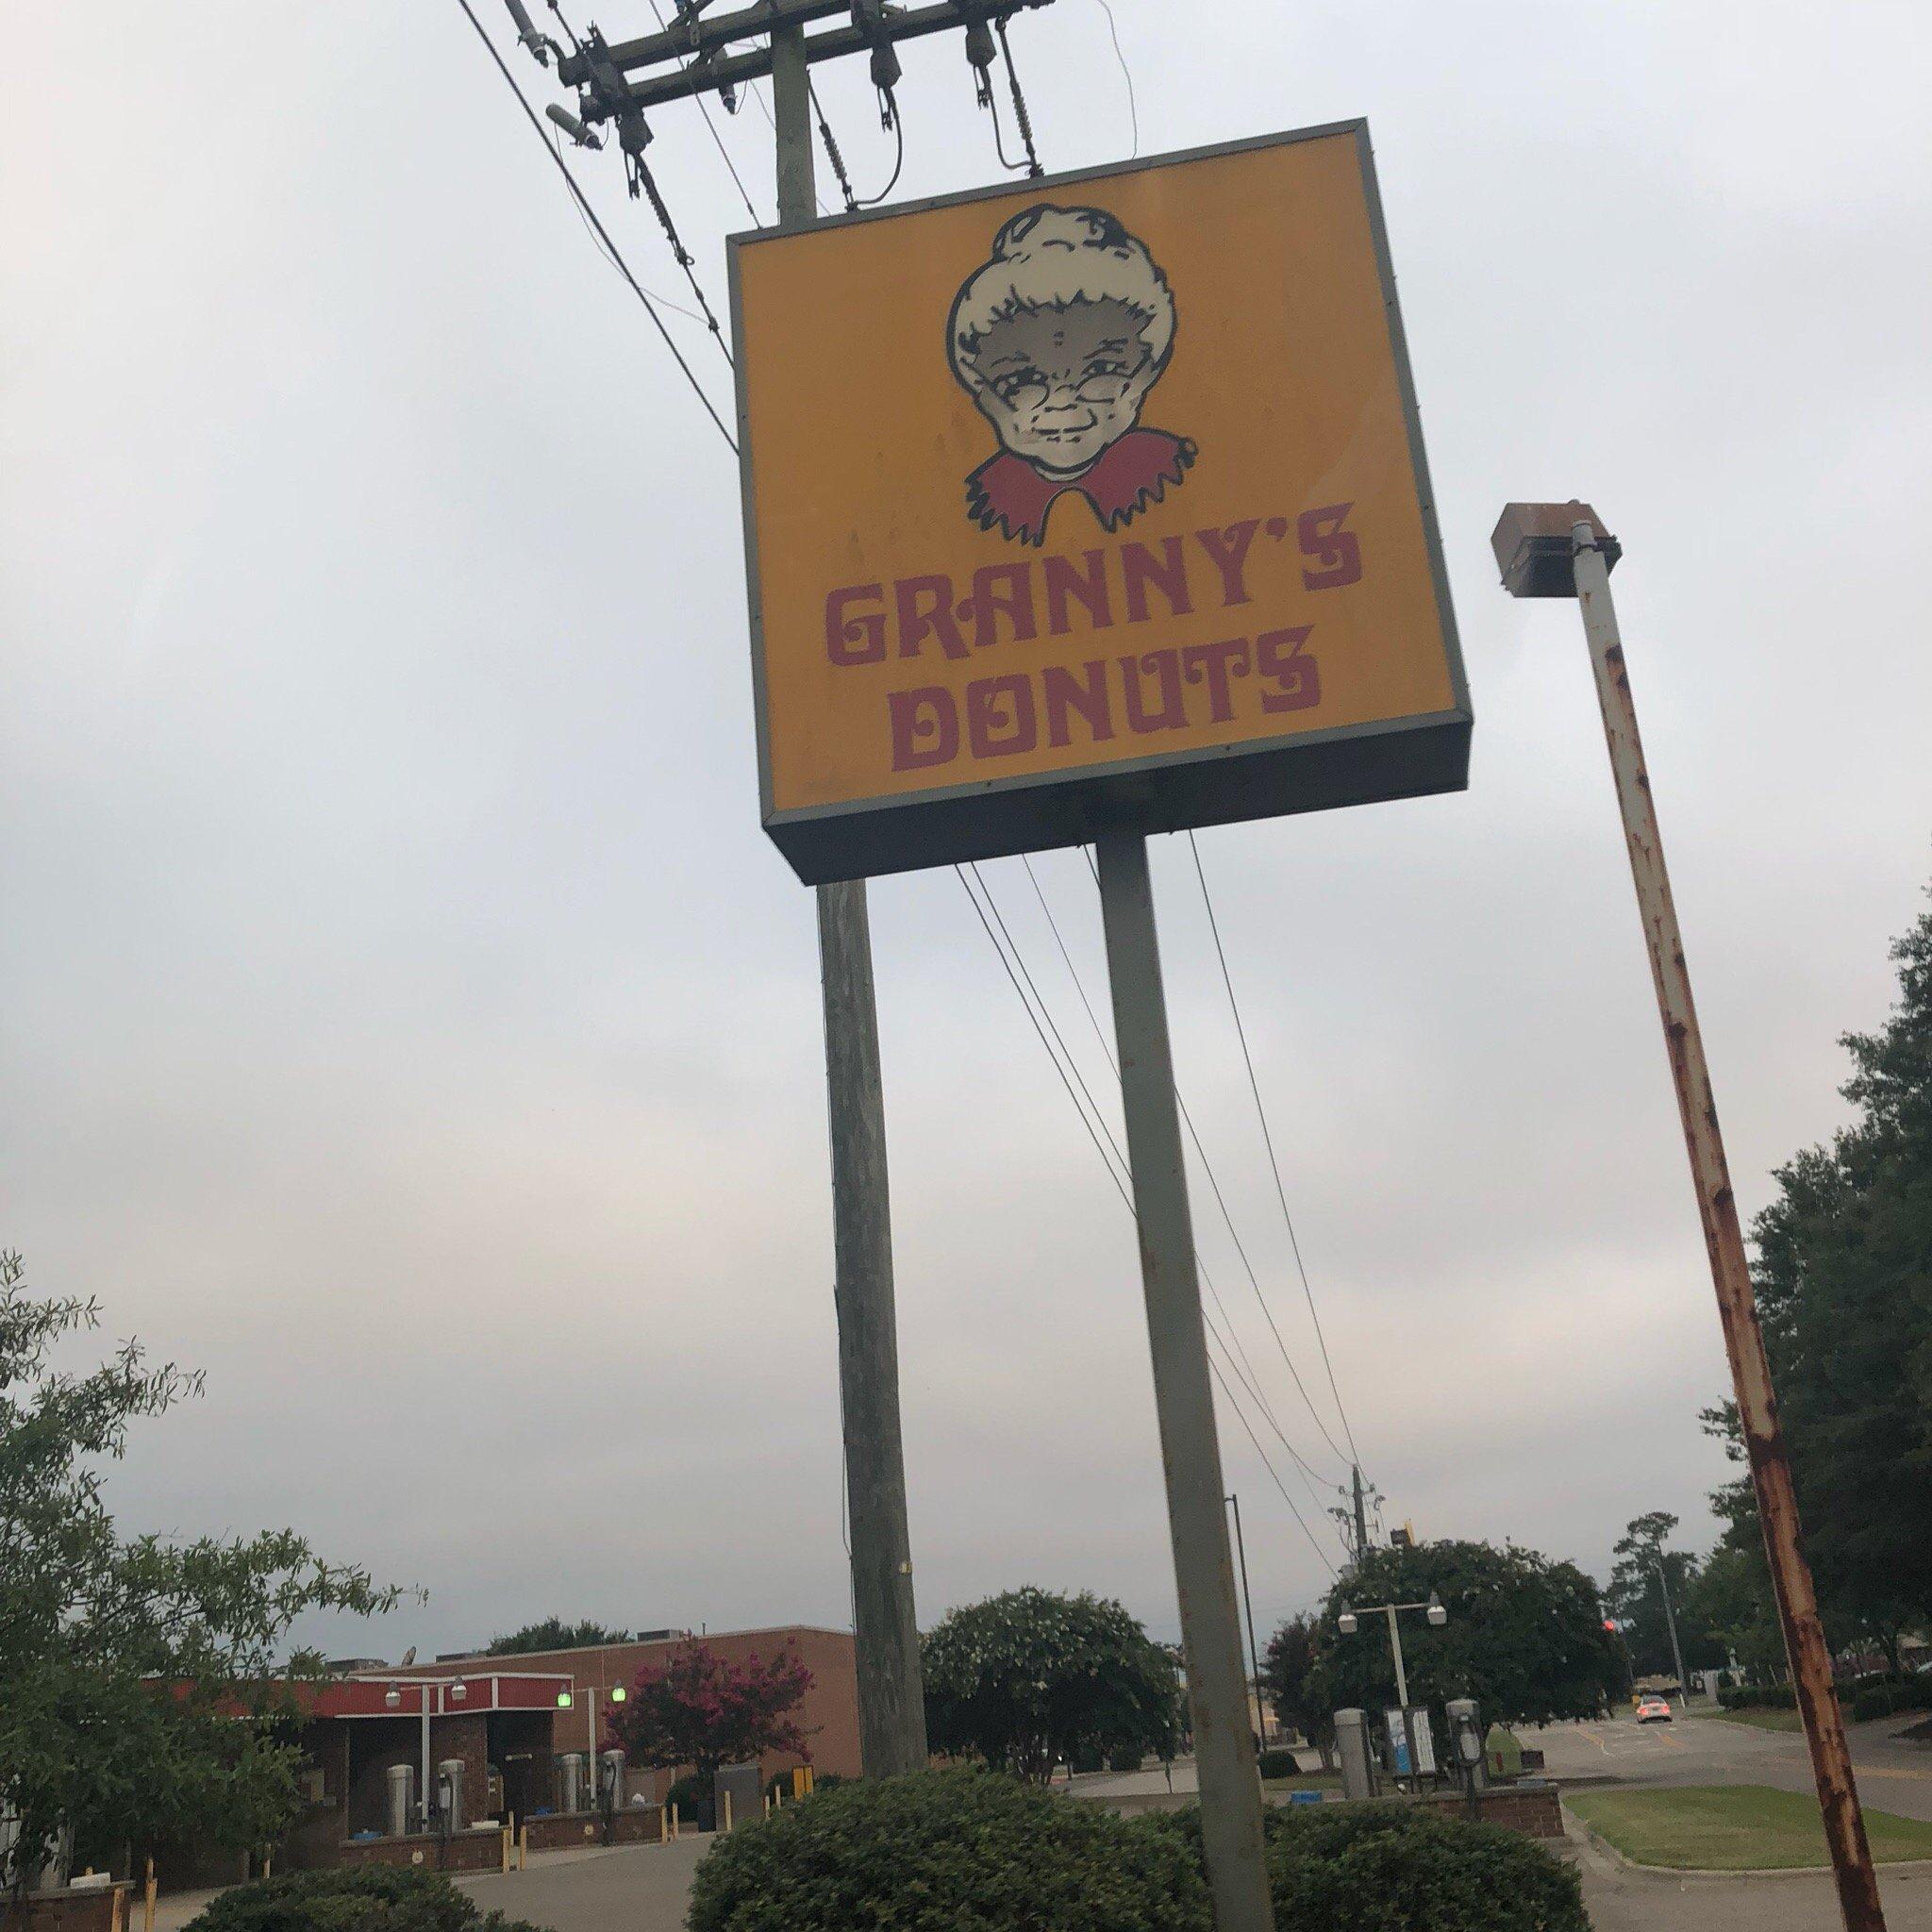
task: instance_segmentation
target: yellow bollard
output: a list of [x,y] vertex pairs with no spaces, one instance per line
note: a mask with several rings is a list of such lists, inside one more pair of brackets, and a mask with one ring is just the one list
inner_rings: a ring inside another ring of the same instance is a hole
[[719,1826],[721,1833],[728,1834],[732,1829],[732,1792],[726,1788],[721,1794],[721,1812]]
[[678,1807],[674,1803],[669,1807],[670,1824],[670,1836],[673,1840],[678,1840],[679,1834],[679,1817]]
[[264,1852],[261,1876],[264,1880],[273,1877],[273,1849]]
[[527,1823],[524,1823],[519,1826],[518,1842],[518,1871],[526,1869],[528,1840],[528,1829]]
[[145,1862],[143,1925],[143,1932],[154,1932],[155,1912],[157,1894],[157,1882],[154,1859],[150,1856]]
[[500,1873],[507,1875],[511,1868],[512,1832],[508,1826],[504,1826],[501,1831],[500,1849]]

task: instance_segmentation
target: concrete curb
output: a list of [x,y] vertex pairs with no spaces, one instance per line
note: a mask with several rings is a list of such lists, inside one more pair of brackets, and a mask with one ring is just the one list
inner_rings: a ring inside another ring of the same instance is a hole
[[[1679,1880],[1703,1881],[1799,1879],[1831,1875],[1829,1863],[1796,1867],[1720,1869],[1674,1867],[1642,1863],[1626,1856],[1586,1821],[1564,1804],[1563,1815],[1591,1847],[1619,1868],[1641,1874]],[[1875,1868],[1881,1876],[1895,1874],[1905,1876],[1932,1872],[1932,1859],[1876,1861]]]

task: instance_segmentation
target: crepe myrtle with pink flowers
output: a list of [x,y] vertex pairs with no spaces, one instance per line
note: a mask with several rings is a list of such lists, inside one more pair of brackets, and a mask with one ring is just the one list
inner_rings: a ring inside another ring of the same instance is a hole
[[1011,218],[999,229],[989,259],[969,275],[956,295],[948,320],[948,349],[953,374],[994,430],[1002,448],[966,478],[968,514],[979,526],[1035,546],[1043,542],[1048,513],[1062,494],[1079,493],[1108,531],[1121,527],[1183,480],[1197,453],[1192,441],[1139,424],[1141,408],[1171,359],[1177,324],[1174,292],[1146,245],[1104,208],[1039,204]]
[[702,1641],[691,1641],[639,1672],[624,1703],[611,1707],[606,1740],[623,1746],[632,1762],[655,1769],[694,1769],[707,1790],[720,1765],[756,1760],[768,1752],[791,1752],[809,1762],[810,1739],[793,1715],[812,1687],[812,1674],[786,1645],[766,1660],[753,1655],[741,1661],[726,1660]]

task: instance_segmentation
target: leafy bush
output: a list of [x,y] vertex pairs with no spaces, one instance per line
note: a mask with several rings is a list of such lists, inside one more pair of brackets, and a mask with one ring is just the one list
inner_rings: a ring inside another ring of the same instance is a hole
[[1932,1677],[1910,1676],[1906,1677],[1867,1679],[1855,1689],[1849,1702],[1849,1714],[1854,1722],[1865,1722],[1897,1713],[1932,1709]]
[[675,1781],[666,1793],[664,1804],[677,1807],[680,1826],[688,1826],[695,1830],[712,1829],[716,1790],[709,1780],[692,1773]]
[[[1576,1873],[1536,1841],[1503,1827],[1443,1815],[1431,1807],[1406,1804],[1270,1807],[1265,1816],[1271,1887],[1277,1924],[1301,1932],[1590,1932]],[[1137,1828],[1182,1839],[1199,1858],[1199,1808],[1185,1811],[1137,1820]]]
[[1076,1774],[1097,1773],[1103,1769],[1105,1761],[1103,1751],[1099,1743],[1088,1742],[1074,1747],[1070,1757],[1070,1769]]
[[844,1785],[736,1831],[714,1845],[696,1871],[688,1917],[689,1932],[847,1932],[854,1927],[890,1924],[897,1932],[1207,1932],[1210,1922],[1204,1880],[1185,1840],[1004,1776],[974,1770],[956,1770]]
[[1144,1754],[1137,1745],[1114,1748],[1108,1755],[1107,1762],[1108,1770],[1115,1773],[1137,1773],[1141,1767]]
[[1722,1708],[1728,1710],[1769,1709],[1790,1709],[1795,1707],[1795,1695],[1791,1687],[1788,1684],[1757,1687],[1734,1687],[1721,1688],[1718,1692],[1718,1701]]
[[1259,1754],[1260,1775],[1265,1779],[1290,1778],[1299,1774],[1299,1764],[1295,1753],[1285,1749],[1268,1749]]
[[419,1868],[367,1865],[336,1870],[299,1872],[241,1885],[218,1895],[190,1924],[187,1932],[541,1932],[527,1922],[506,1920],[500,1912],[482,1914],[474,1901],[438,1874]]

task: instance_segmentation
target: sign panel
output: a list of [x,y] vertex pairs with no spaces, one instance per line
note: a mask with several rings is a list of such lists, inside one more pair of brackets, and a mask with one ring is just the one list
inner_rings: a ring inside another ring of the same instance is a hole
[[1457,789],[1465,783],[1470,718],[1364,125],[1354,123],[733,240],[732,277],[763,822],[798,874],[810,883],[1155,830]]

